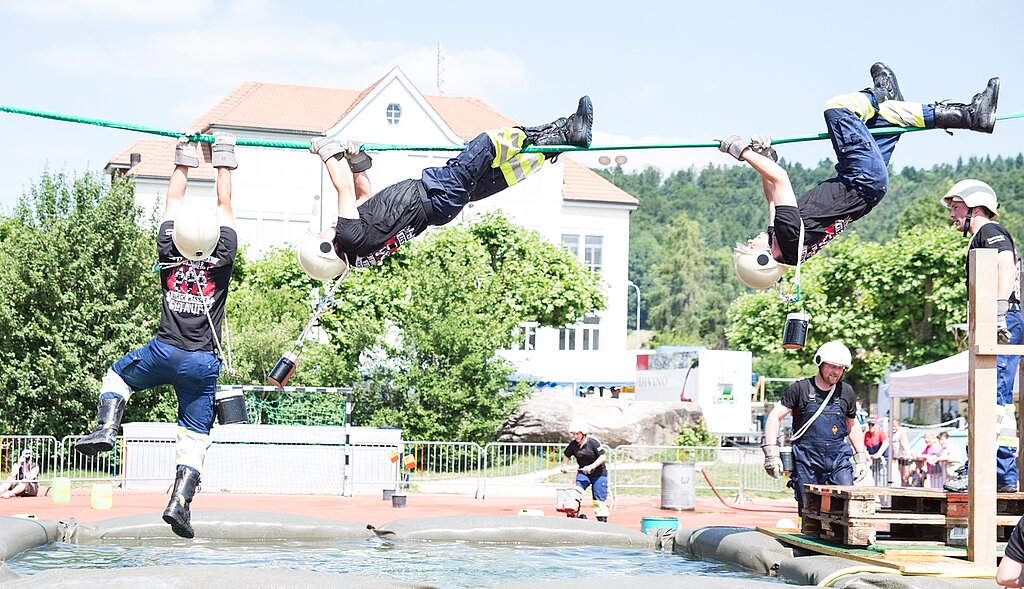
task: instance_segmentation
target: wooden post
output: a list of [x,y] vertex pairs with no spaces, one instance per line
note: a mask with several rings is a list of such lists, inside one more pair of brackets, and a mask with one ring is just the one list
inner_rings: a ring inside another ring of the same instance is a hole
[[969,314],[969,329],[968,417],[969,503],[968,558],[971,562],[992,567],[996,557],[996,487],[995,458],[997,449],[996,438],[996,386],[997,380],[996,357],[996,302],[997,266],[996,249],[977,248],[969,251],[970,275],[968,279]]

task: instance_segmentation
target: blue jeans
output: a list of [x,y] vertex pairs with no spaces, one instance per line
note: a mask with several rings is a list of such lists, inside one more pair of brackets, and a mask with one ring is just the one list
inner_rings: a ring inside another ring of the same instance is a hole
[[178,425],[191,431],[209,435],[215,419],[214,402],[217,381],[221,367],[221,361],[213,351],[187,351],[154,338],[147,345],[127,354],[113,364],[112,368],[134,392],[168,384],[173,386],[178,400]]
[[[998,355],[997,360],[997,404],[1001,406],[1013,405],[1013,387],[1015,378],[1017,374],[1021,358],[1015,355]],[[1005,446],[998,446],[996,458],[997,484],[1002,485],[1012,485],[1018,482],[1018,470],[1016,458],[1017,448]],[[1008,345],[1018,345],[1024,342],[1024,317],[1018,309],[1007,313],[1006,322],[1011,335]]]
[[[1000,407],[1014,404],[1013,387],[1020,363],[1020,356],[1012,355],[997,355],[997,379],[996,402]],[[996,456],[996,471],[997,485],[1012,485],[1017,484],[1019,477],[1017,462],[1017,448],[1006,446],[998,446]],[[1011,335],[1008,345],[1020,345],[1024,340],[1024,317],[1018,309],[1007,313],[1006,322]],[[969,463],[965,462],[965,469]]]
[[493,142],[486,133],[481,133],[467,144],[466,148],[454,158],[448,160],[445,166],[428,168],[422,172],[421,179],[432,206],[433,218],[437,225],[443,225],[451,221],[469,202],[488,197],[508,187],[501,170],[490,167],[496,155]]
[[604,501],[607,499],[608,479],[607,474],[602,475],[593,480],[590,476],[582,472],[578,472],[576,476],[575,484],[584,490],[593,485],[592,493],[595,501]]
[[[840,181],[857,192],[860,197],[873,207],[884,197],[888,189],[888,177],[887,166],[900,134],[880,136],[876,137],[871,135],[866,124],[852,111],[840,108],[825,110],[824,116],[828,131],[838,162],[835,167]],[[886,120],[876,116],[871,122],[873,127],[882,127],[891,126]]]

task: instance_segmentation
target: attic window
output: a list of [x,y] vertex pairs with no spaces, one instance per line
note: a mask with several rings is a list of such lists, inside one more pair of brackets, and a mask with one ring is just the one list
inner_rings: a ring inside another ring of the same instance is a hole
[[398,124],[401,117],[402,111],[401,105],[397,103],[391,103],[387,106],[386,113],[386,117],[389,125],[394,126]]

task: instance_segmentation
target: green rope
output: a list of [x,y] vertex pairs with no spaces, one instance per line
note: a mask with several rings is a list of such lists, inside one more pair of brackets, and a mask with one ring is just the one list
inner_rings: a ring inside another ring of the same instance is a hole
[[[65,114],[0,105],[0,112],[4,112],[60,121],[100,126],[176,138],[183,136],[179,130],[171,130],[120,122],[79,117]],[[523,149],[524,152],[535,152],[550,151],[554,147],[563,152],[588,151],[617,151],[657,149],[718,148],[720,143],[716,142],[654,144],[646,145],[616,145],[594,146],[587,148],[572,146],[546,146],[542,148],[533,146]],[[465,146],[433,146],[365,143],[361,147],[367,151],[461,151]],[[309,150],[309,142],[283,141],[237,137],[236,145],[263,147]],[[772,138],[772,144],[776,145],[829,139],[827,132],[814,135],[786,138]],[[922,128],[883,127],[869,130],[874,135],[890,135],[927,130]],[[209,134],[197,134],[189,138],[195,141],[214,143],[215,137]],[[996,120],[1024,118],[1024,112],[1015,112],[996,116]]]

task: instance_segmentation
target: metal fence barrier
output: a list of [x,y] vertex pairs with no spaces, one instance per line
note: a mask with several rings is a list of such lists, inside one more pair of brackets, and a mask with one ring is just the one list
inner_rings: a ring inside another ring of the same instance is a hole
[[[403,441],[397,443],[329,445],[330,455],[319,455],[314,462],[303,461],[311,456],[309,444],[260,443],[281,456],[290,464],[301,464],[307,481],[317,482],[299,487],[265,487],[282,473],[265,471],[253,464],[236,464],[231,461],[208,460],[204,481],[207,491],[270,492],[285,494],[376,494],[382,490],[467,495],[482,499],[490,495],[544,495],[574,484],[575,473],[561,472],[566,443],[490,443],[483,447],[471,442]],[[716,491],[722,496],[741,503],[754,494],[773,496],[789,494],[785,478],[773,479],[764,473],[761,450],[744,448],[623,445],[606,449],[610,501],[621,495],[656,495],[660,491],[662,462],[692,462],[697,466],[696,490],[700,492]],[[131,439],[127,447],[123,437],[118,438],[114,451],[86,457],[73,449],[80,436],[65,437],[12,435],[0,437],[0,464],[7,470],[25,449],[31,449],[40,467],[39,483],[49,485],[55,477],[65,477],[78,485],[94,482],[113,482],[126,489],[167,489],[174,479],[174,442],[164,439]],[[348,457],[352,466],[348,482],[341,463]],[[245,471],[248,477],[243,479],[234,475]],[[221,479],[235,482],[215,485]]]

